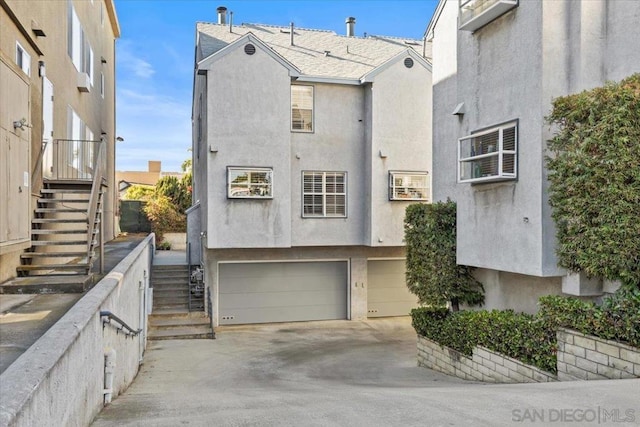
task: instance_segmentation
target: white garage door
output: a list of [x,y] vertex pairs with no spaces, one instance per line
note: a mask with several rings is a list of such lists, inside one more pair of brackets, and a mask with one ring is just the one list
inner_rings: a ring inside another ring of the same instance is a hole
[[409,292],[406,286],[405,275],[405,260],[373,260],[368,262],[368,290],[367,294],[368,312],[368,317],[404,316],[409,314],[411,309],[417,307],[417,297]]
[[252,263],[219,264],[219,325],[317,320],[347,319],[347,275],[348,269],[346,261],[334,262]]

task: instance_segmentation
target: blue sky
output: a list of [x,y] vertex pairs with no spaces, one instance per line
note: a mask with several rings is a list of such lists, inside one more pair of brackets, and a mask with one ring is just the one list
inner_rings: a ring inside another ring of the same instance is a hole
[[292,21],[298,27],[332,30],[344,35],[346,17],[356,17],[356,35],[371,34],[421,39],[438,0],[366,1],[243,1],[139,0],[114,0],[123,36],[117,42],[117,134],[126,140],[117,144],[116,170],[147,170],[147,160],[161,160],[163,171],[179,171],[183,161],[191,157],[191,104],[195,32],[195,22],[215,22],[217,6],[226,6],[233,14],[234,25],[244,22],[287,26]]

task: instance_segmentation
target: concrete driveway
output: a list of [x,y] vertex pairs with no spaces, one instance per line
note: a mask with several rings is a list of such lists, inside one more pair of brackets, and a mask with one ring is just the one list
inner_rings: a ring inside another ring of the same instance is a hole
[[640,380],[504,385],[489,385],[465,382],[416,366],[415,334],[407,317],[358,322],[336,321],[225,327],[217,329],[217,340],[183,340],[150,342],[141,372],[131,387],[97,417],[93,426],[237,426],[254,425],[329,426],[418,426],[459,425],[490,426],[531,424],[531,418],[540,425],[568,425],[603,424],[607,420],[617,425],[640,425]]

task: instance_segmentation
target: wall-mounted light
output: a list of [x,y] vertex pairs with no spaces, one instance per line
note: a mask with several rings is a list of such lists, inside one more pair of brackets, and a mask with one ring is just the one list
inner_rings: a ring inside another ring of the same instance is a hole
[[38,61],[38,66],[39,76],[42,77],[46,76],[46,72],[45,63],[44,61]]
[[103,57],[101,55],[101,62],[102,64],[106,64],[107,62],[107,60]]
[[464,102],[457,104],[452,113],[452,115],[464,116],[462,115],[464,115],[466,111],[465,110]]
[[13,120],[13,125],[15,131],[17,129],[24,130],[24,128],[29,128],[32,126],[28,124],[27,125],[25,117],[24,119],[23,117],[22,119],[14,121]]
[[379,150],[379,157],[383,159],[386,158],[387,158],[387,153],[383,150]]
[[124,138],[123,138],[119,136],[117,138],[116,136],[116,141],[119,142],[124,142]]
[[37,21],[33,20],[31,22],[31,28],[36,37],[45,37],[46,35],[40,24]]

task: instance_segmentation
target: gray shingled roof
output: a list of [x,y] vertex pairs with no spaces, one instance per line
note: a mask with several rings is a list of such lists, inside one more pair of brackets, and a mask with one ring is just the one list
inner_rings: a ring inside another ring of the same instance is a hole
[[[203,59],[213,54],[246,34],[251,33],[300,70],[303,75],[311,76],[350,79],[358,79],[390,59],[407,49],[413,49],[419,55],[423,55],[423,45],[421,40],[405,39],[379,36],[357,37],[346,37],[331,31],[294,28],[294,46],[290,44],[290,28],[257,24],[243,24],[239,26],[233,26],[233,32],[229,32],[229,26],[209,23],[197,23],[197,30],[199,42],[197,60]],[[430,51],[426,54],[430,58]]]

